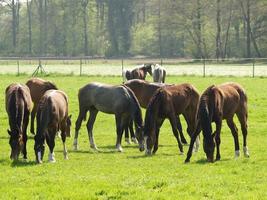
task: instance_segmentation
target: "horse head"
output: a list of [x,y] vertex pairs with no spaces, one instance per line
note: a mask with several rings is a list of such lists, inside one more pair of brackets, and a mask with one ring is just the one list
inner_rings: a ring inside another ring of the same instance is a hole
[[10,136],[9,143],[11,148],[11,152],[10,159],[14,160],[18,160],[20,152],[21,152],[24,147],[23,136],[22,131],[18,128],[15,129],[11,131],[12,130],[7,130],[7,131]]
[[154,64],[145,64],[146,73],[147,71],[150,75],[151,77],[152,75],[152,65]]
[[207,158],[208,162],[213,162],[214,160],[215,143],[214,140],[214,134],[212,134],[210,139],[210,137],[204,137],[203,142],[203,148]]
[[143,126],[136,126],[136,138],[138,142],[139,146],[139,149],[141,152],[144,151],[144,135]]

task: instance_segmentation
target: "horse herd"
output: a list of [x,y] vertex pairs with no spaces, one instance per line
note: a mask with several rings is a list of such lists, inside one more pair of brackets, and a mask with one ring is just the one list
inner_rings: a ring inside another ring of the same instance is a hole
[[[80,127],[88,112],[90,113],[89,118],[86,124],[91,148],[97,150],[93,134],[93,126],[99,111],[106,113],[115,115],[117,137],[116,144],[116,148],[119,152],[123,151],[121,144],[123,132],[125,132],[126,141],[130,143],[129,136],[129,129],[131,134],[131,138],[133,142],[138,143],[140,152],[145,150],[146,155],[155,154],[158,149],[158,142],[160,129],[165,119],[168,119],[171,125],[172,131],[177,141],[180,154],[183,154],[183,144],[187,144],[182,128],[179,115],[183,115],[187,125],[187,132],[191,139],[189,148],[185,162],[189,162],[192,155],[194,144],[197,151],[199,145],[198,136],[202,130],[203,136],[203,149],[209,162],[214,162],[214,152],[216,146],[216,160],[220,160],[220,135],[223,118],[226,120],[234,139],[235,149],[235,157],[240,156],[237,128],[233,120],[234,115],[236,114],[240,123],[243,137],[243,150],[245,157],[249,157],[247,142],[247,97],[243,87],[236,83],[225,83],[221,85],[211,85],[200,95],[196,88],[189,83],[177,84],[151,83],[140,79],[145,79],[147,72],[152,75],[151,65],[144,65],[143,67],[132,71],[124,71],[123,75],[129,80],[120,85],[111,85],[100,83],[90,83],[81,88],[78,93],[79,113],[75,124],[74,149],[78,150],[78,137]],[[8,130],[10,137],[9,143],[11,147],[11,152],[10,159],[17,160],[21,152],[24,159],[27,159],[27,152],[26,148],[27,138],[27,129],[30,113],[31,115],[31,125],[30,130],[34,135],[34,149],[37,163],[42,163],[45,147],[45,140],[49,148],[49,162],[55,162],[54,150],[56,133],[60,131],[63,144],[64,159],[68,158],[65,142],[66,138],[70,136],[71,122],[71,116],[68,112],[68,97],[63,91],[59,90],[55,84],[49,81],[37,78],[32,78],[24,84],[13,83],[6,88],[6,110],[8,115],[10,130]],[[161,69],[156,77],[161,77],[161,83],[165,80],[166,71]],[[141,107],[146,109],[144,124],[143,121]],[[37,123],[36,134],[34,130],[34,122],[35,114]],[[215,122],[216,127],[213,133],[211,122]],[[157,73],[154,69],[153,73]]]

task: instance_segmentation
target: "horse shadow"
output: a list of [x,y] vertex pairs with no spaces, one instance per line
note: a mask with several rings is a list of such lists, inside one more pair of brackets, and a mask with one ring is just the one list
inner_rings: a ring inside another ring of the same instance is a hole
[[11,167],[25,167],[32,166],[36,166],[36,161],[28,161],[16,160],[18,161],[14,161],[11,163]]

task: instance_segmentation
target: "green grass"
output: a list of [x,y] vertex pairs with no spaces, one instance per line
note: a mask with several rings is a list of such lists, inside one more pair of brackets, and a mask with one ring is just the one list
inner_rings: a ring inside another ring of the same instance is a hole
[[[267,116],[267,79],[259,78],[209,77],[205,78],[190,76],[175,76],[167,77],[167,83],[179,83],[188,82],[193,84],[201,92],[209,85],[222,83],[228,81],[234,81],[242,84],[248,93],[249,115],[249,122],[248,145],[251,157],[247,160],[242,153],[240,159],[234,160],[234,144],[232,136],[225,122],[223,124],[221,139],[221,161],[212,164],[206,163],[202,145],[199,152],[193,155],[189,164],[184,164],[185,155],[179,155],[177,145],[168,121],[164,123],[160,133],[159,149],[156,155],[151,157],[145,157],[135,145],[127,145],[123,142],[124,153],[115,153],[115,142],[116,138],[114,116],[101,113],[97,117],[94,129],[95,141],[101,151],[97,153],[89,149],[89,145],[85,122],[83,122],[79,139],[80,150],[76,152],[72,150],[73,137],[67,140],[67,145],[69,152],[69,160],[63,160],[62,144],[60,138],[56,139],[55,153],[57,162],[53,164],[47,162],[47,146],[43,165],[36,165],[33,147],[33,139],[31,135],[27,146],[29,157],[27,162],[12,163],[9,158],[10,152],[7,132],[8,122],[4,104],[4,92],[7,85],[13,82],[25,83],[29,77],[25,76],[0,75],[0,89],[2,93],[0,103],[0,199],[243,199],[267,199],[267,155],[266,146],[267,138],[266,134],[267,126],[266,122]],[[61,76],[48,76],[46,78],[53,81],[68,94],[70,101],[70,111],[73,115],[73,125],[78,115],[78,108],[77,95],[78,89],[87,83],[95,81],[117,84],[121,82],[121,77],[89,77]],[[189,146],[184,146],[186,153]],[[187,128],[182,120],[184,130]],[[242,146],[241,133],[240,138],[240,146]],[[74,125],[71,132],[74,133]],[[241,126],[237,123],[239,130]]]

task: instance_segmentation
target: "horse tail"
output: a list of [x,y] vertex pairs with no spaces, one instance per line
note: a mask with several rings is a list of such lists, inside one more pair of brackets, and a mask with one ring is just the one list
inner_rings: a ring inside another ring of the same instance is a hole
[[131,98],[130,99],[131,103],[131,107],[132,113],[131,111],[132,118],[135,122],[135,123],[138,127],[142,127],[143,125],[142,111],[141,110],[140,105],[134,93],[128,86],[124,85],[122,85],[127,91]]
[[146,134],[150,132],[149,130],[152,128],[153,124],[155,124],[156,120],[154,119],[157,117],[159,110],[160,107],[162,106],[161,103],[163,100],[165,95],[163,89],[161,88],[159,88],[153,95],[151,98],[147,108],[145,118],[145,122],[144,133]]
[[44,134],[45,129],[48,127],[49,122],[51,122],[53,120],[52,117],[53,108],[52,101],[51,97],[48,97],[47,100],[41,99],[41,101],[39,103],[37,111],[37,134]]
[[198,114],[199,112],[199,117],[203,132],[205,137],[209,135],[212,135],[212,126],[211,124],[214,110],[213,101],[214,94],[213,87],[215,86],[210,86],[203,94],[200,99],[199,109]]
[[[22,88],[20,87],[19,87],[16,94],[16,116],[18,129],[20,130],[20,133],[22,133],[24,117],[25,107],[26,106],[25,103],[25,99]],[[18,104],[18,101],[20,101],[20,104]]]
[[7,108],[9,110],[7,110],[9,117],[10,128],[15,127],[16,127],[16,123],[17,109],[16,94],[17,93],[13,92],[10,95],[10,96]]

